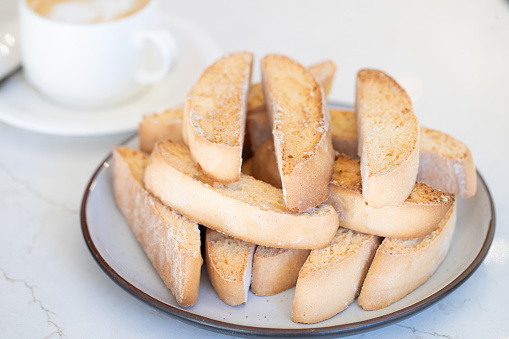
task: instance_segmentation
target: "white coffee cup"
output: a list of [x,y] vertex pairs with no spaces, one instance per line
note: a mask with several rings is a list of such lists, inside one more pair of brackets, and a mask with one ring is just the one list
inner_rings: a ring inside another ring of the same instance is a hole
[[155,83],[166,76],[176,58],[177,46],[169,32],[153,26],[157,16],[158,0],[148,0],[143,7],[124,17],[109,21],[89,23],[63,22],[43,16],[33,11],[25,0],[20,0],[19,12],[20,18],[20,41],[24,74],[28,82],[39,91],[57,102],[75,106],[91,107],[118,103],[134,96],[149,84]]

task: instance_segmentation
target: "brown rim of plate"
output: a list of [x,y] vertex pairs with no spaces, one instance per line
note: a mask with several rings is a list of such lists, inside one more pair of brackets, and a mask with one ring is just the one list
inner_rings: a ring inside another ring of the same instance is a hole
[[[494,205],[490,190],[481,174],[477,170],[477,177],[481,185],[485,190],[489,201],[491,217],[484,242],[479,252],[475,258],[463,272],[450,283],[427,297],[409,306],[385,315],[367,320],[345,324],[318,328],[300,329],[290,329],[258,327],[238,325],[201,316],[166,303],[147,294],[133,285],[114,270],[102,256],[92,241],[87,222],[86,210],[89,194],[97,177],[111,157],[111,152],[96,170],[87,185],[83,196],[80,213],[81,227],[86,244],[93,257],[104,272],[116,283],[122,288],[134,296],[148,304],[186,323],[208,330],[231,335],[267,337],[336,337],[357,334],[381,328],[403,320],[424,310],[450,294],[470,277],[478,268],[486,256],[491,245],[495,231],[496,217]],[[342,108],[352,108],[347,105],[330,103],[330,105]],[[126,144],[138,135],[134,134],[121,144]]]

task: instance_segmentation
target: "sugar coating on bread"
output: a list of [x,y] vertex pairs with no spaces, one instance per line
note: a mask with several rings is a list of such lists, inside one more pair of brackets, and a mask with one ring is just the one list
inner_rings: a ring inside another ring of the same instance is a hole
[[295,292],[292,313],[292,322],[315,323],[329,318],[342,311],[352,303],[357,295],[363,282],[374,254],[380,242],[380,237],[352,231],[343,228],[339,228],[331,244],[324,248],[311,251],[299,274]]
[[212,260],[213,263],[220,272],[223,278],[229,280],[243,280],[244,278],[248,263],[249,256],[252,255],[252,244],[213,230],[210,230],[208,235],[212,245],[209,249],[208,254]]
[[253,256],[255,248],[254,244],[246,242],[208,228],[206,232],[205,246],[207,270],[210,280],[219,297],[226,303],[233,306],[246,303],[251,282]]
[[281,140],[281,155],[283,159],[283,174],[289,174],[297,164],[308,159],[328,128],[328,117],[322,112],[324,110],[320,85],[304,67],[287,57],[276,55],[272,55],[264,58],[262,62],[266,73],[273,74],[266,83],[266,92],[272,93],[272,99],[273,133],[275,137]]
[[188,148],[184,145],[167,141],[158,143],[151,155],[144,178],[148,189],[164,203],[188,217],[208,227],[225,233],[245,241],[262,245],[288,248],[311,249],[325,246],[329,243],[338,227],[338,217],[333,207],[324,203],[301,214],[287,210],[281,190],[242,173],[238,182],[227,184],[213,182],[193,161]]
[[[326,61],[315,64],[309,67],[308,69],[322,87],[326,97],[328,95],[331,89],[336,69],[335,63],[331,60],[326,60]],[[248,102],[248,110],[253,112],[261,110],[265,110],[265,97],[263,92],[263,88],[261,83],[256,83],[251,85],[249,93]]]
[[196,131],[211,142],[225,144],[231,146],[240,146],[243,140],[242,134],[244,121],[242,117],[246,109],[246,99],[249,86],[253,56],[251,53],[235,53],[220,59],[205,70],[196,84],[187,95],[187,101],[191,103],[189,109],[190,122]]
[[340,227],[332,240],[330,245],[324,248],[311,251],[311,252],[307,259],[306,263],[302,268],[300,272],[300,276],[305,277],[308,273],[318,269],[323,269],[336,264],[346,259],[357,251],[362,246],[365,241],[369,240],[372,236]]
[[215,182],[205,175],[202,170],[198,168],[192,160],[188,149],[185,145],[164,143],[160,145],[165,151],[172,155],[172,162],[175,168],[196,180],[198,180],[224,195],[264,209],[276,209],[284,212],[288,211],[285,205],[282,191],[266,183],[247,175],[241,175],[239,181],[234,183],[226,184]]
[[113,155],[113,182],[115,201],[120,209],[124,214],[130,226],[144,250],[164,282],[174,295],[179,305],[184,306],[192,305],[197,301],[202,260],[200,248],[200,232],[197,224],[165,206],[145,189],[143,183],[143,177],[148,158],[144,153],[122,146],[114,148]]
[[417,118],[413,112],[411,101],[404,89],[400,87],[398,83],[385,73],[375,70],[366,69],[358,72],[357,99],[356,106],[358,117],[361,121],[359,127],[364,143],[371,145],[366,150],[366,159],[369,164],[370,175],[375,175],[389,171],[406,161],[418,146],[419,126]]

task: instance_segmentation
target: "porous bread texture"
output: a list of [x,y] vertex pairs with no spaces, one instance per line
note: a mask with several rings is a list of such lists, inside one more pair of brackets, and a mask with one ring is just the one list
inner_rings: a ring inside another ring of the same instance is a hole
[[246,113],[253,58],[251,53],[243,52],[228,55],[218,60],[203,72],[200,78],[190,91],[186,97],[182,132],[184,141],[190,148],[193,158],[208,176],[219,182],[234,182],[238,180],[242,161],[242,153],[244,138]]
[[361,161],[362,184],[364,200],[371,206],[377,208],[401,203],[407,198],[414,185],[417,175],[419,159],[419,123],[413,111],[410,99],[405,91],[390,77],[381,71],[369,69],[363,69],[358,72],[357,77],[355,109],[357,116],[359,143],[358,151]]
[[273,247],[306,249],[321,248],[328,244],[338,228],[338,215],[332,206],[323,204],[304,213],[291,212],[286,208],[281,190],[247,175],[241,174],[238,183],[222,184],[213,181],[193,162],[188,148],[181,144],[169,142],[159,142],[151,155],[144,178],[147,188],[165,204],[194,220],[206,226],[248,242]]
[[219,297],[227,304],[233,306],[246,303],[251,282],[251,276],[254,250],[256,245],[229,236],[211,229],[207,229],[205,242],[206,262],[207,271],[210,281]]
[[380,208],[374,208],[364,203],[362,195],[362,181],[359,160],[338,153],[334,166],[334,173],[329,186],[329,198],[327,202],[335,208],[340,219],[340,226],[362,232],[386,237],[403,238],[416,238],[424,236],[434,230],[455,201],[454,195],[447,194],[425,184],[417,182],[405,201],[397,206],[387,206]]
[[436,229],[428,235],[419,239],[397,239],[385,238],[377,251],[367,275],[358,299],[358,303],[364,310],[377,310],[388,306],[404,297],[421,285],[436,271],[443,261],[449,249],[453,235],[457,216],[457,208],[455,203],[447,213]]
[[[348,155],[354,158],[358,157],[357,151],[358,149],[356,116],[354,112],[350,110],[328,108],[331,121],[331,135],[333,148],[337,151]],[[272,132],[266,111],[261,110],[247,116],[246,125],[246,131],[248,132],[251,149],[253,153],[268,139],[272,137]]]
[[275,152],[281,178],[286,206],[289,210],[302,212],[319,205],[328,197],[328,182],[332,174],[334,151],[332,147],[330,129],[330,119],[323,91],[312,74],[301,65],[287,57],[279,55],[267,55],[262,60],[262,81],[273,133]]
[[202,261],[200,246],[200,232],[197,224],[166,207],[143,187],[143,176],[148,159],[146,155],[139,151],[123,146],[113,148],[112,162],[113,176],[113,186],[115,201],[151,262],[166,285],[175,297],[178,304],[182,306],[189,306],[195,304],[198,298],[200,276]]
[[[308,68],[310,72],[316,79],[318,83],[322,86],[326,98],[330,92],[336,69],[335,63],[331,60],[327,60],[314,65],[313,65]],[[248,115],[257,113],[262,112],[266,112],[265,97],[263,92],[263,88],[261,83],[256,83],[251,86],[248,99]]]
[[299,273],[293,305],[292,318],[293,322],[310,323],[315,323],[329,318],[344,310],[354,301],[359,292],[374,254],[380,242],[380,237],[364,234],[343,228],[339,228],[331,244],[323,249],[312,250]]
[[272,295],[277,294],[295,286],[301,268],[310,252],[310,250],[292,249],[286,249],[262,246],[257,246],[253,261],[253,270],[251,286],[251,290],[257,295]]
[[441,190],[466,198],[473,196],[477,188],[477,179],[476,170],[472,155],[468,147],[460,141],[445,133],[427,128],[421,127],[419,170],[417,179]]
[[153,113],[143,117],[142,121],[140,122],[138,130],[139,138],[139,145],[141,152],[150,153],[157,142],[163,140],[171,140],[175,142],[183,143],[182,132],[182,121],[184,110],[184,104],[181,104],[167,109],[159,113]]

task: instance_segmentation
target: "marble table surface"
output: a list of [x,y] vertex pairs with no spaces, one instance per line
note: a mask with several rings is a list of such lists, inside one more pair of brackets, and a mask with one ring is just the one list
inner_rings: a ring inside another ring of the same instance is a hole
[[[332,58],[338,67],[330,99],[353,103],[355,73],[361,68],[370,67],[384,70],[398,80],[408,91],[421,124],[444,131],[466,143],[471,149],[478,169],[485,179],[495,202],[497,225],[494,239],[485,261],[469,279],[451,294],[427,309],[405,320],[377,330],[356,335],[351,338],[509,338],[508,293],[506,288],[509,284],[509,166],[507,130],[509,123],[509,0],[472,1],[349,1],[214,1],[197,0],[193,1],[163,1],[165,9],[202,27],[215,39],[224,53],[242,50],[252,50],[258,58],[272,52],[287,54],[306,65]],[[17,128],[0,121],[0,338],[163,338],[230,337],[185,324],[141,302],[117,286],[98,266],[85,245],[80,226],[80,204],[87,183],[96,168],[112,149],[134,132],[88,137],[46,135]],[[16,16],[16,0],[0,0],[0,23]]]

